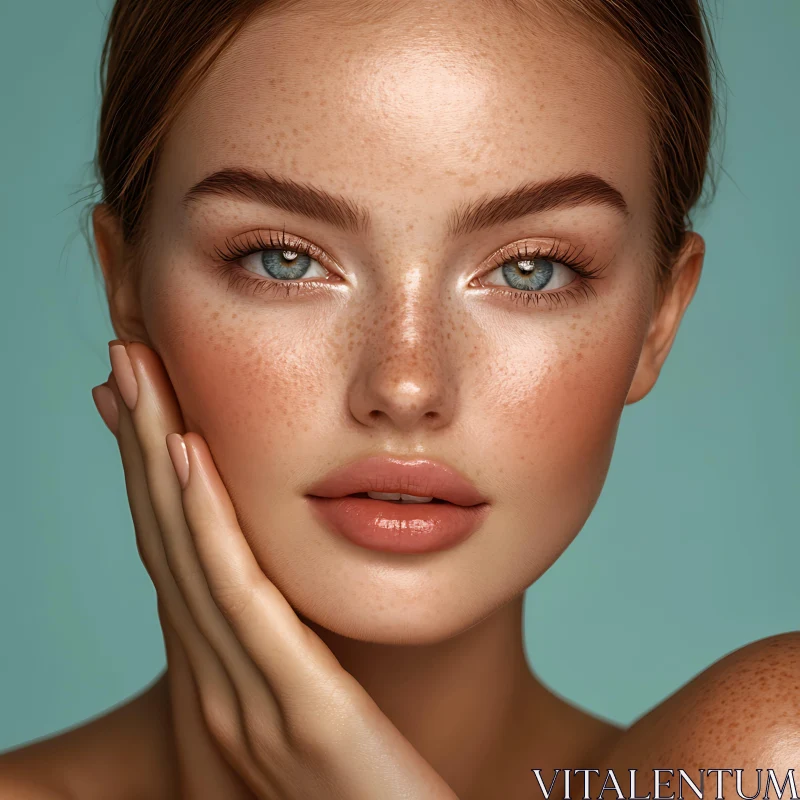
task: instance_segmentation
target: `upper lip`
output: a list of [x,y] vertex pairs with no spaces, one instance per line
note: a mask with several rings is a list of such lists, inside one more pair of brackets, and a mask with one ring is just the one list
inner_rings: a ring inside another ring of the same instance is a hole
[[400,493],[424,497],[431,496],[461,506],[472,506],[487,502],[474,485],[449,466],[430,459],[415,459],[411,460],[382,456],[375,456],[351,463],[335,470],[309,489],[308,494],[319,497],[330,498],[365,492]]

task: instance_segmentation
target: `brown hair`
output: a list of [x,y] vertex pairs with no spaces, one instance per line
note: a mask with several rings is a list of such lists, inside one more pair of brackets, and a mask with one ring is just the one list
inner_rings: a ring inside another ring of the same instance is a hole
[[[212,64],[254,14],[263,8],[282,9],[300,4],[303,0],[117,0],[110,18],[100,66],[102,101],[95,169],[103,200],[119,218],[125,240],[132,244],[138,239],[161,143],[172,121]],[[611,35],[637,76],[651,119],[652,176],[655,188],[655,234],[652,242],[659,294],[668,280],[672,264],[691,225],[689,213],[701,196],[707,173],[716,108],[711,80],[712,68],[719,74],[713,42],[702,0],[501,0],[504,4],[528,15],[541,6]]]

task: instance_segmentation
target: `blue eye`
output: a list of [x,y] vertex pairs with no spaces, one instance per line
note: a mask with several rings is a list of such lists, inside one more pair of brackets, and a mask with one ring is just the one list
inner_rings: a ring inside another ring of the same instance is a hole
[[326,278],[328,273],[322,265],[308,254],[292,250],[272,248],[253,252],[242,259],[242,266],[246,269],[262,276],[279,281],[289,281],[307,277]]
[[515,289],[525,291],[536,291],[558,289],[571,284],[577,275],[574,271],[562,263],[544,258],[528,258],[524,259],[515,259],[507,262],[486,276],[485,281],[495,275],[499,279],[505,281],[507,285]]

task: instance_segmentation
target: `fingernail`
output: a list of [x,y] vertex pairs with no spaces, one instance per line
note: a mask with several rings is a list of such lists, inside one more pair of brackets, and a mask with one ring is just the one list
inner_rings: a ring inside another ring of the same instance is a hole
[[121,395],[128,408],[133,412],[138,398],[138,387],[135,375],[125,346],[121,344],[111,344],[109,351],[112,369]]
[[189,465],[188,454],[184,439],[180,434],[174,433],[169,433],[166,438],[167,447],[177,476],[182,489],[186,488],[189,478]]
[[110,431],[116,436],[118,425],[118,409],[115,397],[113,392],[106,384],[101,384],[92,388],[92,396],[99,414]]

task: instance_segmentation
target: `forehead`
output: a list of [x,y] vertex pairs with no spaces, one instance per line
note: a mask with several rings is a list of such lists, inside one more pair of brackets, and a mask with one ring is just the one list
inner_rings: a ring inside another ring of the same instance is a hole
[[648,116],[631,71],[610,57],[608,42],[595,46],[592,34],[536,14],[521,16],[485,0],[449,0],[387,4],[379,17],[363,17],[330,0],[299,2],[277,13],[268,11],[254,17],[212,67],[166,136],[159,169],[167,172],[174,192],[182,192],[211,172],[234,166],[258,167],[361,199],[370,207],[392,197],[463,197],[489,189],[506,190],[524,180],[593,171],[620,189],[635,215],[649,199]]

